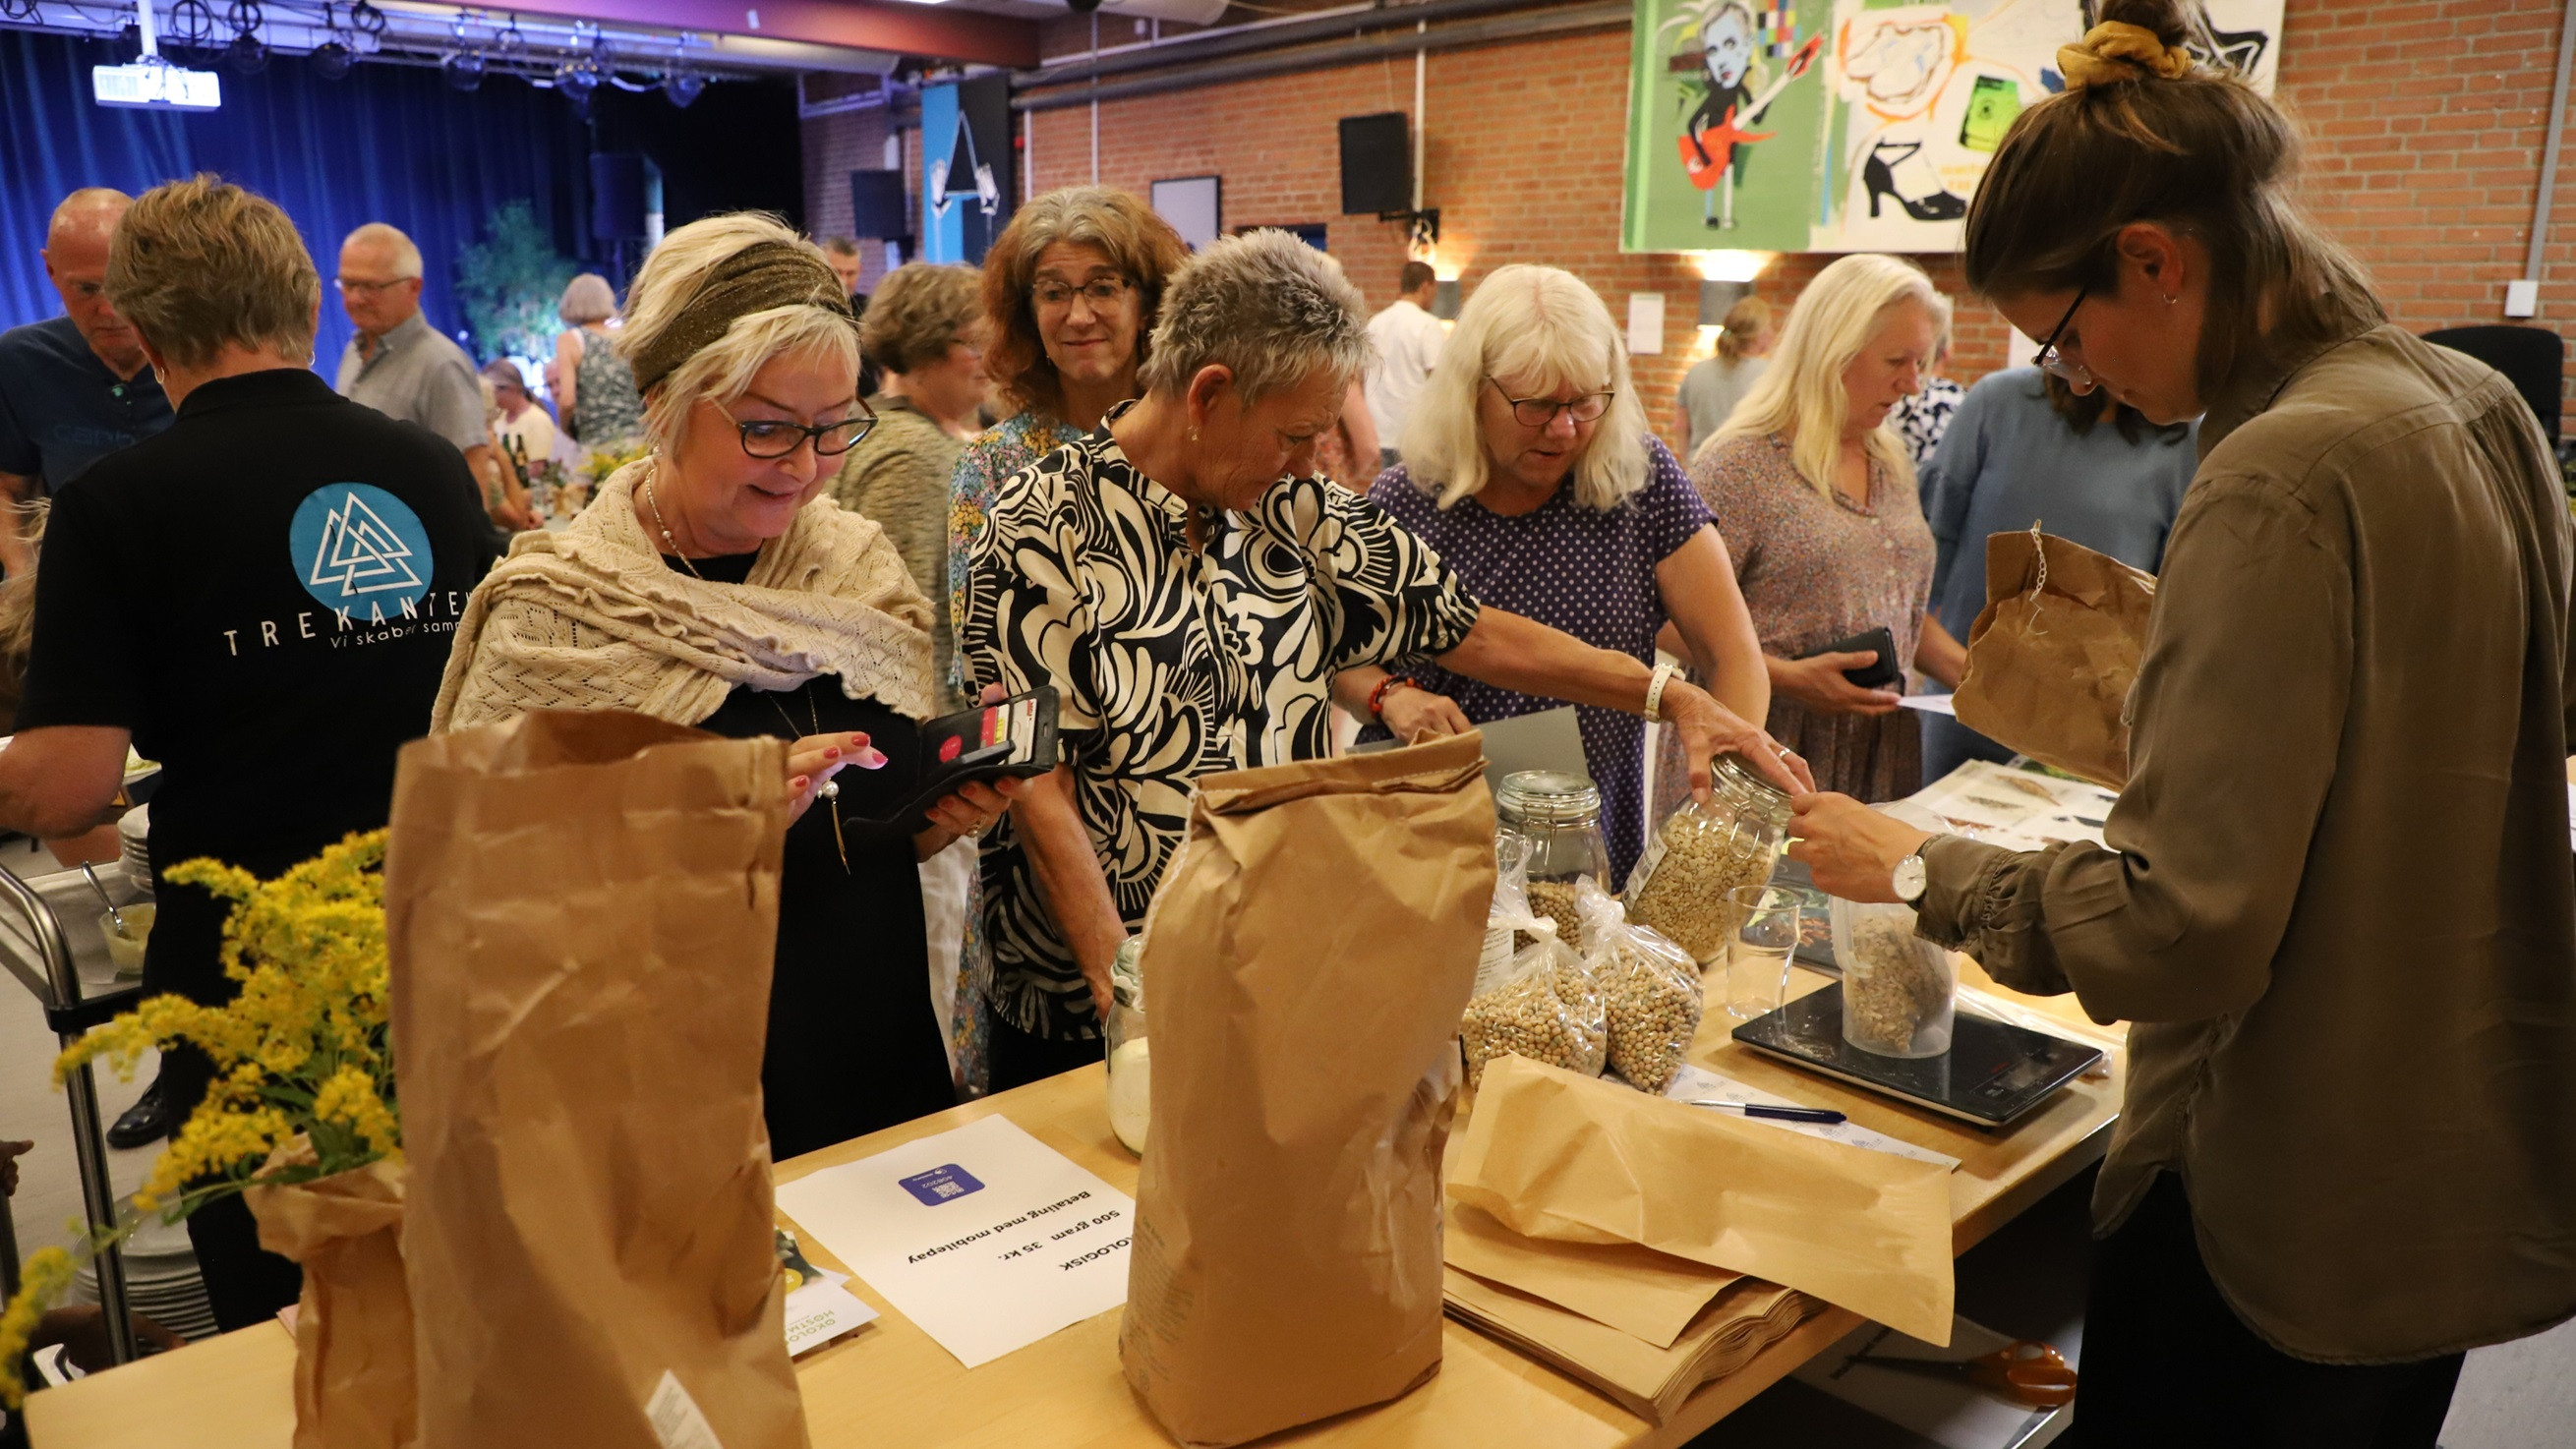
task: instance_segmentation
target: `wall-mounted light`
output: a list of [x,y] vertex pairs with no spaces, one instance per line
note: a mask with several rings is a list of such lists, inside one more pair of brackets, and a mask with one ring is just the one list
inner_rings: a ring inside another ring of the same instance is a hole
[[1458,317],[1462,304],[1462,288],[1459,279],[1436,280],[1433,314],[1437,319],[1453,321]]
[[1749,282],[1702,280],[1699,290],[1697,325],[1704,328],[1722,327],[1727,312],[1752,289]]
[[1773,259],[1775,254],[1766,252],[1737,250],[1715,250],[1694,253],[1703,278],[1712,281],[1747,283],[1754,281]]

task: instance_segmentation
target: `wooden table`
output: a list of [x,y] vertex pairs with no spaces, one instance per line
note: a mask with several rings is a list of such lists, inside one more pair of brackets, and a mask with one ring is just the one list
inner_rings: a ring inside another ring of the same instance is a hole
[[[965,1449],[1168,1445],[1125,1384],[1116,1358],[1117,1313],[1104,1313],[970,1372],[856,1278],[848,1286],[884,1314],[880,1320],[797,1364],[815,1446],[954,1446]],[[1266,1443],[1353,1446],[1666,1446],[1684,1443],[1859,1325],[1858,1315],[1829,1307],[1732,1375],[1702,1387],[1670,1425],[1652,1426],[1583,1386],[1451,1320],[1444,1327],[1444,1366],[1429,1384],[1397,1401],[1278,1436]],[[32,1396],[28,1410],[35,1449],[286,1449],[292,1433],[292,1340],[276,1325],[261,1325]],[[1804,1103],[1841,1109],[1862,1125],[1962,1159],[1953,1180],[1954,1250],[1964,1251],[2104,1154],[2120,1098],[2122,1061],[2109,1081],[2079,1082],[2009,1129],[1992,1134],[1768,1061],[1731,1044],[1723,1012],[1712,1012],[1692,1057],[1706,1067]],[[1102,1070],[1094,1066],[801,1157],[778,1167],[782,1183],[998,1112],[1122,1190],[1133,1191],[1137,1165],[1106,1124]],[[2015,1000],[2070,1022],[2082,1020],[2070,998]],[[1964,979],[2003,995],[1971,964],[1962,963]],[[807,1251],[832,1268],[843,1267],[807,1234]],[[1800,991],[1823,984],[1801,970]]]

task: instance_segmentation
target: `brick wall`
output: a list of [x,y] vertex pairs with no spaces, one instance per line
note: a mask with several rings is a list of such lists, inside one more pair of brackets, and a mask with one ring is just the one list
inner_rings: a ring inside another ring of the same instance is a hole
[[[2393,0],[2370,7],[2370,25],[2356,26],[2342,0],[2289,0],[2279,97],[2311,133],[2310,209],[2372,269],[2399,322],[2413,329],[2500,320],[2504,281],[2520,275],[2544,132],[2560,0]],[[1425,196],[1443,212],[1442,272],[1461,274],[1469,287],[1492,268],[1515,260],[1560,264],[1586,279],[1624,322],[1629,293],[1655,291],[1667,300],[1667,352],[1637,359],[1636,375],[1657,426],[1669,426],[1670,397],[1683,369],[1708,349],[1693,326],[1699,273],[1689,256],[1621,254],[1617,240],[1629,36],[1624,29],[1430,55],[1427,70]],[[1223,176],[1226,225],[1325,222],[1329,247],[1375,304],[1390,298],[1404,251],[1399,226],[1338,212],[1337,117],[1412,107],[1412,64],[1408,58],[1115,102],[1100,106],[1100,180],[1144,193],[1153,179],[1211,173]],[[1030,180],[1038,191],[1091,179],[1090,111],[1079,106],[1036,115]],[[2563,171],[2538,321],[2576,331],[2576,157]],[[1969,379],[2007,363],[2007,328],[1990,307],[1962,298],[1953,371]],[[1784,306],[1830,256],[1782,255],[1757,283],[1758,293]],[[1953,296],[1964,291],[1954,258],[1918,258]]]
[[[801,120],[807,222],[810,235],[819,239],[853,234],[849,173],[854,170],[883,168],[885,160],[884,144],[888,131],[888,112],[883,107],[839,112]],[[884,273],[883,248],[864,238],[860,246],[862,265],[860,291],[871,292]]]

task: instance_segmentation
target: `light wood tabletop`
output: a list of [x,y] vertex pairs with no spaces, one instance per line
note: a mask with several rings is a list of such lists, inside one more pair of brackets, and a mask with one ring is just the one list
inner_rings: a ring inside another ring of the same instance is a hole
[[[859,1279],[848,1286],[884,1316],[797,1363],[813,1443],[819,1448],[951,1446],[955,1449],[1081,1449],[1169,1444],[1124,1382],[1116,1355],[1117,1312],[1104,1313],[970,1372]],[[1452,1319],[1444,1327],[1444,1364],[1430,1382],[1402,1399],[1276,1436],[1266,1444],[1471,1448],[1534,1443],[1569,1448],[1681,1445],[1859,1325],[1856,1314],[1828,1307],[1737,1372],[1699,1389],[1672,1423],[1660,1426]],[[1991,1133],[1772,1062],[1732,1044],[1724,1012],[1712,1009],[1692,1056],[1702,1066],[1802,1103],[1839,1109],[1861,1125],[1962,1160],[1952,1185],[1955,1249],[1962,1252],[2103,1155],[2121,1096],[2122,1053],[2109,1080],[2078,1082],[2011,1127]],[[279,1325],[263,1324],[33,1396],[27,1409],[35,1449],[286,1449],[291,1439],[293,1343]],[[1133,1192],[1138,1162],[1115,1141],[1106,1118],[1102,1069],[1093,1066],[782,1163],[776,1178],[787,1181],[998,1112],[1120,1189]],[[1963,960],[1963,980],[2068,1023],[2083,1021],[2071,998],[2013,997]],[[842,1268],[811,1235],[800,1235],[817,1263]],[[1799,971],[1797,990],[1815,989],[1823,979]]]

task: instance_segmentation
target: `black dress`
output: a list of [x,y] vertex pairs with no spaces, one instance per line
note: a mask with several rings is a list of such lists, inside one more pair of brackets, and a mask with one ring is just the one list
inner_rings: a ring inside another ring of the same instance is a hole
[[[930,999],[924,918],[913,841],[901,826],[870,828],[859,821],[893,811],[893,782],[912,778],[917,725],[874,699],[850,700],[835,677],[826,674],[793,691],[769,692],[740,686],[699,727],[734,739],[766,735],[790,740],[818,733],[862,731],[890,761],[883,771],[843,768],[838,800],[818,800],[787,832],[762,1084],[774,1161],[786,1159],[956,1105],[947,1060]],[[691,560],[698,574],[715,582],[740,583],[757,555]],[[835,808],[842,816],[847,869],[831,828]]]

